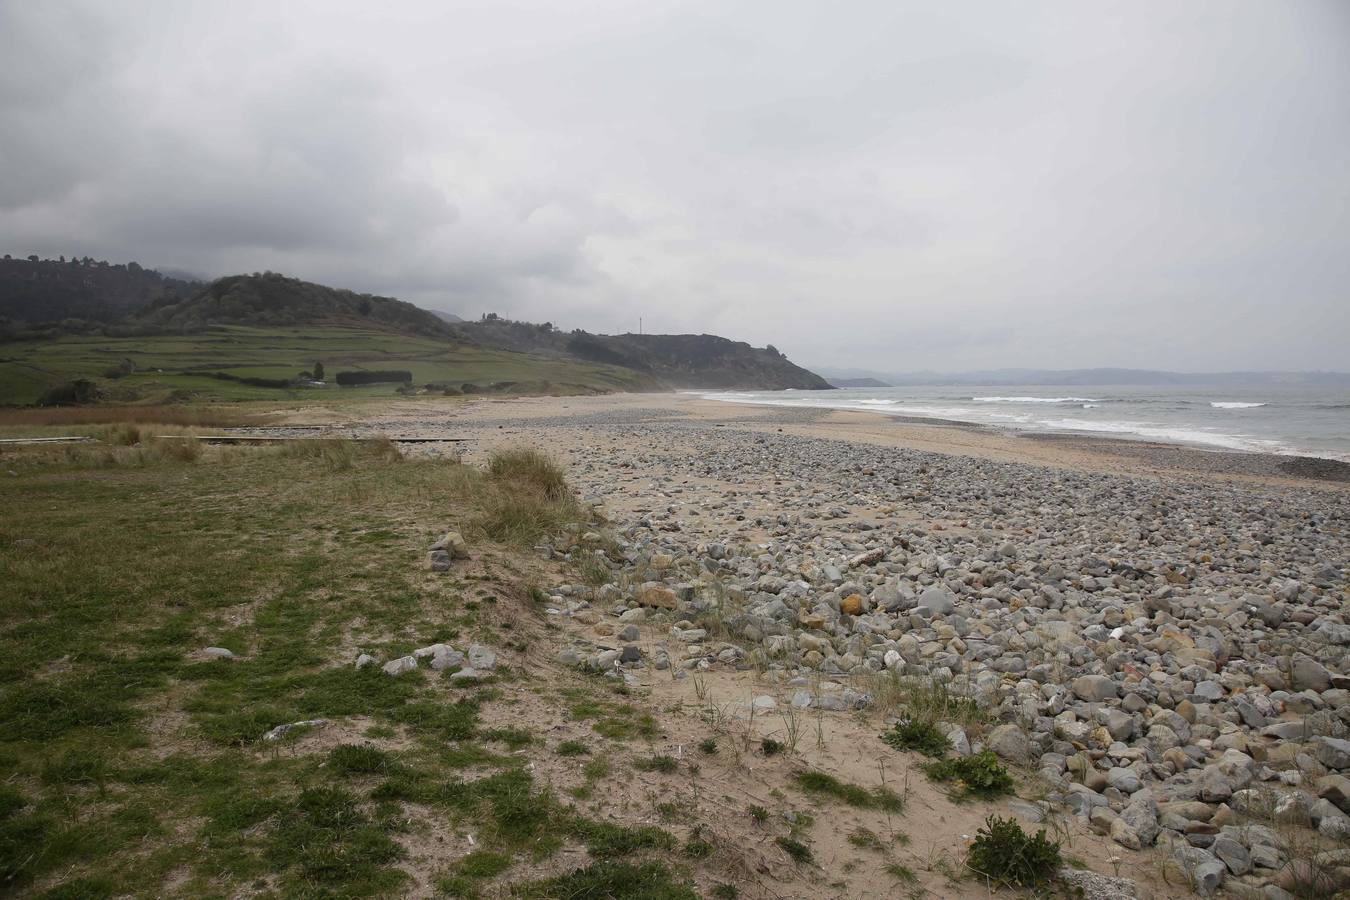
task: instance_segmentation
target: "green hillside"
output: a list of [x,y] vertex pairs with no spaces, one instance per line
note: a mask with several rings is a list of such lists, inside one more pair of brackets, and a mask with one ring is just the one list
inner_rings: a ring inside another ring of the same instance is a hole
[[[123,337],[73,335],[0,344],[0,404],[36,403],[49,388],[78,379],[93,381],[106,398],[128,402],[173,399],[274,399],[285,396],[335,397],[394,393],[396,384],[338,388],[333,381],[340,371],[397,369],[411,371],[415,387],[430,384],[496,386],[496,390],[569,393],[650,389],[650,379],[629,369],[469,346],[438,339],[352,326],[322,325],[265,328],[219,324],[196,334]],[[311,368],[316,361],[323,363],[327,383],[322,387],[266,388],[212,377],[216,373],[243,378],[292,379]]]

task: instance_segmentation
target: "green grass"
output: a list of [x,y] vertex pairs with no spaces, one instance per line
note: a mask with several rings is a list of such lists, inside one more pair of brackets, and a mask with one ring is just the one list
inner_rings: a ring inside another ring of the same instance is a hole
[[522,886],[513,895],[518,897],[545,900],[564,898],[571,900],[610,900],[614,898],[631,898],[635,900],[697,900],[698,896],[690,884],[679,881],[664,864],[657,862],[635,864],[607,861],[601,861],[567,874]]
[[[309,450],[209,448],[192,458],[142,454],[127,435],[98,458],[49,446],[4,451],[0,501],[0,765],[0,893],[63,896],[155,896],[171,876],[184,895],[216,896],[255,892],[265,882],[280,896],[374,896],[405,890],[403,836],[417,825],[404,803],[459,821],[503,853],[547,854],[572,832],[611,852],[656,845],[649,834],[581,830],[575,815],[532,784],[522,760],[485,750],[482,740],[524,748],[530,735],[519,729],[481,730],[479,714],[500,692],[458,690],[422,669],[397,678],[351,665],[353,643],[387,660],[452,632],[471,639],[491,627],[513,586],[493,575],[475,586],[453,577],[430,579],[422,564],[428,537],[446,529],[447,509],[466,518],[478,513],[493,484],[470,468],[433,460],[399,460],[377,444],[348,447],[335,465]],[[306,733],[264,743],[262,735],[276,725],[317,718],[365,723],[336,745],[308,751]],[[638,730],[644,713],[606,701],[603,714]],[[205,646],[229,646],[235,661],[198,661],[194,652]],[[479,551],[493,551],[486,536],[470,533]]]
[[828,774],[816,771],[806,771],[798,774],[795,778],[796,785],[803,791],[818,796],[837,800],[851,806],[862,809],[876,809],[891,812],[897,812],[903,809],[903,798],[886,788],[880,787],[869,790],[858,785],[843,782]]
[[[322,325],[305,327],[214,326],[199,334],[127,337],[77,336],[0,345],[0,404],[33,404],[47,388],[78,378],[94,381],[107,390],[146,400],[163,400],[177,392],[201,399],[236,401],[293,397],[325,403],[337,398],[390,396],[395,384],[340,389],[331,381],[340,370],[397,369],[412,371],[414,385],[515,382],[528,393],[565,393],[639,389],[647,385],[638,373],[620,368],[458,345],[437,339],[348,326]],[[320,359],[328,370],[329,386],[294,390],[262,388],[211,378],[201,373],[218,372],[244,377],[291,378],[310,367]],[[107,380],[102,375],[114,363],[130,358],[138,371],[121,379]]]

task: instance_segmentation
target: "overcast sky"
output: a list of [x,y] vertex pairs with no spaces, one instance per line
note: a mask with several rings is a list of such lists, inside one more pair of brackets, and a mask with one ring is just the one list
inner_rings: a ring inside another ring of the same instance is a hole
[[693,331],[776,345],[801,364],[890,370],[1119,365],[1179,370],[1350,368],[1350,4],[1344,0],[1105,2],[560,2],[143,2],[0,0],[0,249],[14,254],[77,255],[215,275],[269,269],[473,316],[486,312],[601,331]]

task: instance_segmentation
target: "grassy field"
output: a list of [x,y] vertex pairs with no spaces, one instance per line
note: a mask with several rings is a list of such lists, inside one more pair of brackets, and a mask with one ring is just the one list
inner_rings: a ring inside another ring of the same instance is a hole
[[[71,336],[51,340],[0,344],[0,405],[34,403],[49,387],[78,378],[96,381],[104,389],[140,401],[161,401],[171,396],[226,400],[269,399],[345,394],[367,396],[393,393],[394,384],[340,389],[331,382],[340,370],[395,369],[412,371],[414,384],[518,382],[533,392],[567,393],[640,389],[646,386],[641,376],[627,369],[455,345],[435,339],[341,326],[263,329],[237,326],[217,326],[200,334],[119,338]],[[220,372],[241,377],[288,379],[310,369],[317,360],[323,362],[329,386],[291,390],[255,387],[208,377],[202,373]],[[104,375],[128,359],[136,371],[115,380]]]
[[[401,460],[389,445],[312,441],[265,449],[205,447],[183,442],[0,451],[0,772],[0,892],[44,897],[181,896],[357,897],[415,892],[470,897],[495,880],[519,896],[693,898],[688,881],[668,864],[677,838],[660,828],[599,822],[531,774],[545,746],[516,705],[534,702],[604,717],[608,730],[559,754],[590,753],[595,742],[640,741],[654,735],[650,716],[584,676],[532,675],[526,665],[532,637],[548,627],[530,599],[529,556],[514,549],[584,516],[554,473],[525,459],[503,459],[486,471],[437,460]],[[430,643],[475,640],[496,648],[503,661],[488,682],[463,686],[423,667],[398,677],[351,664],[360,651],[388,660]],[[443,575],[426,571],[426,546],[451,525],[468,535],[474,559]],[[276,742],[262,739],[277,724],[329,719],[327,728],[298,728]],[[568,864],[563,845],[586,848],[587,865]],[[608,775],[598,760],[585,766],[587,786]],[[205,647],[229,647],[238,659],[205,659]]]

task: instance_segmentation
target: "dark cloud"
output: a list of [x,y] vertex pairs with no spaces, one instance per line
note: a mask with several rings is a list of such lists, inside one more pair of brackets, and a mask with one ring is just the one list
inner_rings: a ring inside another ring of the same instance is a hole
[[1350,333],[1350,169],[1343,162],[1350,135],[1350,14],[1341,2],[903,3],[854,4],[663,2],[398,3],[0,2],[0,242],[8,252],[73,253],[214,273],[271,269],[475,315],[483,310],[595,329],[708,330],[779,347],[807,363],[949,369],[1023,365],[1141,365],[1182,369],[1343,367]]

